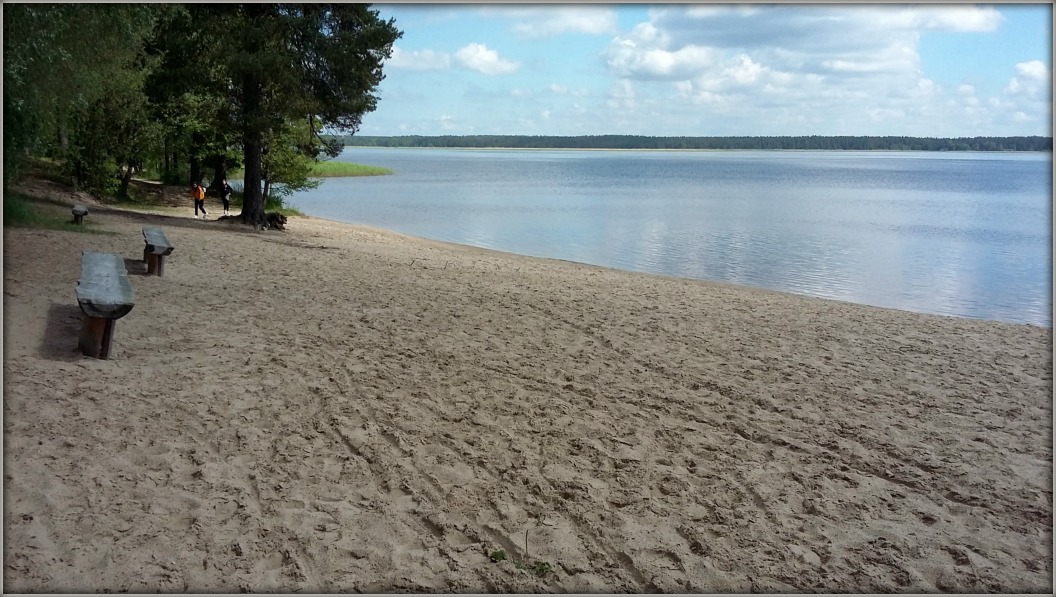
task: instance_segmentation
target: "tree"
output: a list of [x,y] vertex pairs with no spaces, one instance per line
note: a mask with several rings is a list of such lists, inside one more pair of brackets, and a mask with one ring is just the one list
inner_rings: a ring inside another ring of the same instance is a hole
[[[319,127],[346,133],[358,130],[362,116],[376,108],[375,90],[383,78],[382,63],[391,56],[392,44],[402,36],[392,19],[385,21],[379,18],[378,12],[363,4],[253,4],[221,5],[207,5],[214,13],[216,26],[225,31],[231,41],[214,60],[225,65],[236,91],[235,96],[240,108],[245,177],[242,216],[244,222],[260,226],[264,220],[262,153],[266,137],[279,135],[289,122],[300,121],[318,123]],[[306,154],[322,152],[333,155],[340,151],[340,144],[326,141],[316,131]]]
[[16,172],[24,156],[33,151],[63,157],[78,124],[73,120],[89,112],[113,90],[110,82],[141,71],[145,66],[139,59],[143,41],[150,33],[156,20],[170,10],[167,5],[12,4],[4,6],[4,183]]
[[264,138],[261,173],[263,184],[262,196],[265,206],[272,197],[284,197],[296,191],[315,188],[319,185],[319,180],[311,178],[312,167],[318,154],[312,141],[319,132],[317,123],[294,122],[280,130],[268,133]]

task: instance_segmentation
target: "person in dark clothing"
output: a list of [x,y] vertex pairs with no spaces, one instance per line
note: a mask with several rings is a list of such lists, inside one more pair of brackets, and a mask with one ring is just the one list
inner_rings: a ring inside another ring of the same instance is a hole
[[233,191],[228,182],[224,179],[220,190],[220,194],[224,210],[224,215],[230,215],[229,209],[230,205],[230,201]]

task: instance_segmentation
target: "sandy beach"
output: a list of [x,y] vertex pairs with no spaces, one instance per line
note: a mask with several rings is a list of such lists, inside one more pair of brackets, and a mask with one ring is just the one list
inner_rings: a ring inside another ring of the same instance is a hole
[[[180,213],[135,213],[93,205],[87,222],[97,234],[4,228],[4,587],[6,592],[119,592],[1052,592],[1052,329],[909,313],[720,284],[630,273],[452,245],[312,218],[291,218],[286,231],[257,231],[223,221],[195,221],[188,202]],[[82,250],[110,251],[125,257],[137,304],[118,324],[110,360],[87,358],[76,350],[81,314],[74,296]],[[176,247],[162,277],[144,275],[142,228],[160,224]]]

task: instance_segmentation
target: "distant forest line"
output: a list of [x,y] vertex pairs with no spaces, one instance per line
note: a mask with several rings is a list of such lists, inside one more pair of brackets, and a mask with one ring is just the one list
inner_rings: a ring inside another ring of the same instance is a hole
[[899,136],[746,136],[668,137],[624,135],[561,136],[478,135],[453,136],[372,136],[349,135],[335,138],[342,140],[345,146],[373,147],[550,149],[645,149],[668,150],[887,150],[912,151],[1052,151],[1052,138],[1036,136],[1006,137],[926,138]]

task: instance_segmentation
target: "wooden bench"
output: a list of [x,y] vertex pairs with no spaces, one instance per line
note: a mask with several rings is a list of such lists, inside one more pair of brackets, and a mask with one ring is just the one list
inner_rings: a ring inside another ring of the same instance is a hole
[[84,217],[88,215],[88,211],[85,205],[76,204],[72,207],[73,223],[80,225],[83,225],[83,221]]
[[87,251],[82,251],[80,278],[77,283],[76,292],[78,303],[83,313],[81,334],[79,340],[79,347],[83,354],[100,359],[109,359],[116,321],[130,312],[134,305],[133,291],[122,256],[113,254]]
[[144,261],[147,265],[147,273],[162,276],[164,269],[165,257],[169,255],[173,252],[174,248],[168,240],[161,228],[153,227],[143,227],[143,236],[145,241],[144,256]]

